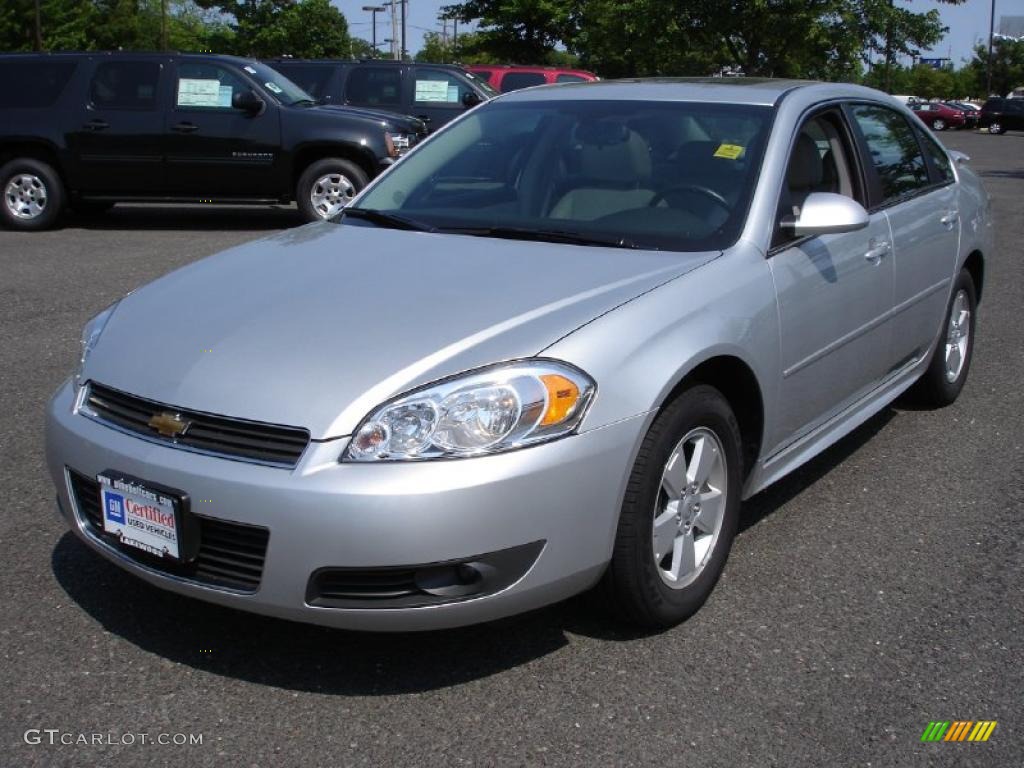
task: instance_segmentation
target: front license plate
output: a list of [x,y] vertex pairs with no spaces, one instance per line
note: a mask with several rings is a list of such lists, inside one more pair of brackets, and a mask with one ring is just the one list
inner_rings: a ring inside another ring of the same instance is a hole
[[117,537],[121,544],[142,550],[156,556],[180,560],[182,556],[181,539],[181,500],[163,491],[145,485],[135,480],[121,476],[101,474],[97,476],[101,491],[101,502],[104,531]]

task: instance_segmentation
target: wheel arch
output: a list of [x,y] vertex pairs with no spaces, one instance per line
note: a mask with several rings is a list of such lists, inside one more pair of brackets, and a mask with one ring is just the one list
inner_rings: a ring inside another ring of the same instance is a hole
[[747,477],[759,458],[764,438],[765,416],[764,396],[756,375],[751,367],[740,357],[730,354],[719,354],[701,361],[680,376],[676,382],[661,398],[657,405],[659,410],[690,388],[698,384],[709,385],[721,392],[728,402],[738,422],[743,444],[743,476]]
[[364,148],[359,146],[345,143],[329,142],[316,142],[303,145],[295,151],[293,156],[291,185],[293,192],[303,172],[313,163],[322,159],[335,157],[355,163],[366,175],[368,180],[373,179],[377,172],[372,154]]
[[980,305],[983,291],[984,275],[985,270],[984,265],[984,258],[980,250],[974,250],[968,256],[964,263],[964,267],[970,274],[975,287],[976,303]]
[[30,158],[50,165],[58,175],[66,190],[68,186],[65,172],[57,147],[45,140],[36,140],[14,139],[0,141],[0,167],[12,160],[20,158]]

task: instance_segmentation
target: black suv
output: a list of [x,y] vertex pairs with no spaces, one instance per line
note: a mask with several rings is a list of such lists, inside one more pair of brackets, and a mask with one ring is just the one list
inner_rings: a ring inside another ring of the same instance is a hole
[[212,55],[99,53],[95,54],[17,54],[0,56],[0,101],[0,218],[13,229],[34,230],[51,227],[67,204],[79,212],[99,212],[119,201],[198,201],[220,203],[295,202],[307,220],[333,217],[367,182],[426,131],[421,120],[391,113],[322,106],[280,73],[254,60]]
[[979,123],[980,128],[988,128],[990,134],[999,134],[1009,130],[1024,130],[1024,99],[993,98],[986,101],[982,107]]
[[400,62],[392,60],[310,60],[282,58],[265,62],[299,85],[321,102],[386,110],[414,116],[425,121],[430,130],[435,130],[474,106],[498,94],[487,82],[454,65]]

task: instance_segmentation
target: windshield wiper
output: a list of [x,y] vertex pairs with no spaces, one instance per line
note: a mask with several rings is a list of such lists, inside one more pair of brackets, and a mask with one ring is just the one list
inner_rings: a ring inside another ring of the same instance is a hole
[[340,218],[350,217],[363,219],[382,226],[395,229],[411,231],[436,232],[436,227],[393,213],[374,209],[349,207],[341,210]]
[[440,231],[477,236],[533,241],[561,243],[633,249],[642,248],[637,243],[626,238],[589,235],[577,232],[557,230],[542,230],[526,228],[503,226],[493,226],[489,227],[460,227],[444,228]]

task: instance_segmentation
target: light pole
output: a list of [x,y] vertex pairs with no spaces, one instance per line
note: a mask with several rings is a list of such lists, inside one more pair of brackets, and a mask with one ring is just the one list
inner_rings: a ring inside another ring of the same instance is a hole
[[994,20],[996,0],[992,0],[991,6],[990,25],[990,29],[986,70],[986,98],[992,95],[993,48],[994,28]]
[[379,12],[383,12],[387,9],[383,6],[362,6],[363,11],[371,12],[371,16],[372,20],[371,24],[372,28],[372,43],[373,57],[376,58],[377,52],[376,23],[376,14]]
[[406,7],[409,0],[401,0],[401,35],[400,60],[405,61],[406,57]]

